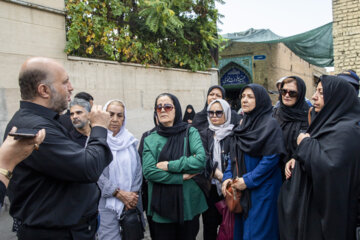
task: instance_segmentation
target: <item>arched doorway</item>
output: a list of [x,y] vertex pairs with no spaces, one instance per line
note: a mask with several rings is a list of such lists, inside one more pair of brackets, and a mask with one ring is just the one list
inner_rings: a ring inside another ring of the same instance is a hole
[[221,86],[223,86],[226,91],[226,97],[227,101],[231,104],[232,109],[236,110],[237,112],[240,107],[240,103],[239,94],[242,88],[247,84],[251,83],[252,81],[250,74],[242,67],[239,65],[235,63],[231,62],[222,68],[220,72],[220,82]]

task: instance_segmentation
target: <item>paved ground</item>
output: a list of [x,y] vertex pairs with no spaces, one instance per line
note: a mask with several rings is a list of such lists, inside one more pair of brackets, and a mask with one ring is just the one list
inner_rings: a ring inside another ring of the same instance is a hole
[[[0,211],[0,239],[3,240],[16,240],[17,238],[15,234],[11,231],[12,225],[12,219],[9,214],[8,211],[9,207],[9,203],[7,199],[5,199],[5,202],[3,207]],[[147,227],[145,234],[145,240],[151,240],[148,229]],[[197,240],[202,240],[202,228],[200,228],[199,235],[198,233]],[[201,217],[200,218],[200,226],[202,226]]]

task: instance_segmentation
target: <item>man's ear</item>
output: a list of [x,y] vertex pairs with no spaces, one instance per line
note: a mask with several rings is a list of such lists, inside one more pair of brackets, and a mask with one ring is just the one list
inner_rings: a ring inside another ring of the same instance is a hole
[[38,94],[41,98],[48,99],[50,98],[51,94],[50,88],[46,85],[42,83],[38,85],[37,90]]

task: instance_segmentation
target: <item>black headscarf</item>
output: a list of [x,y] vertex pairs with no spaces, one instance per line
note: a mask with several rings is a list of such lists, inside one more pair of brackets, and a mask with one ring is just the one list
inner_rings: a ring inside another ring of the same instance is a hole
[[[275,110],[274,116],[279,123],[282,130],[285,144],[287,152],[286,156],[282,160],[281,169],[283,174],[283,168],[286,162],[292,158],[297,157],[294,155],[296,151],[297,145],[296,141],[299,134],[300,130],[306,130],[308,127],[308,113],[309,107],[305,100],[306,88],[305,82],[300,78],[295,76],[291,76],[287,78],[295,79],[297,87],[298,95],[297,100],[294,106],[290,107],[283,104],[281,94],[279,94],[280,107]],[[285,85],[284,80],[281,84],[281,88]]]
[[[209,124],[207,118],[207,106],[208,108],[207,98],[205,104],[204,109],[197,113],[196,113],[192,123],[192,126],[196,128],[199,132],[209,127]],[[241,118],[240,114],[239,116],[235,111],[232,111],[231,114],[231,124],[237,125],[239,122]],[[222,86],[216,85],[212,86],[208,89],[207,97],[209,95],[212,90],[216,88],[220,90],[222,93],[222,99],[225,99],[225,90]]]
[[[233,162],[232,165],[237,164],[233,161],[238,161],[239,171],[240,177],[247,172],[244,160],[244,155],[245,153],[253,157],[259,157],[276,154],[282,155],[286,152],[282,135],[282,132],[278,123],[272,116],[272,105],[271,100],[264,87],[257,84],[249,84],[243,88],[241,94],[246,88],[250,88],[254,93],[256,101],[256,107],[249,113],[245,113],[242,123],[234,129],[234,135],[232,139],[233,144],[232,145],[231,154]],[[246,217],[250,208],[250,193],[247,188],[243,193],[241,204],[243,208],[245,217]],[[236,176],[236,167],[233,167],[233,176]]]
[[356,217],[359,213],[358,204],[360,177],[360,155],[358,151],[360,144],[360,105],[355,90],[350,84],[338,77],[325,75],[320,78],[323,88],[324,106],[314,117],[307,131],[311,137],[303,139],[298,148],[297,154],[298,158],[290,179],[283,184],[279,198],[279,224],[281,239],[355,239]]
[[[165,93],[158,96],[155,102],[155,113],[158,98],[164,96],[168,96],[173,102],[175,110],[175,119],[172,127],[166,127],[159,122],[157,133],[161,136],[168,138],[166,143],[160,152],[158,162],[165,161],[170,161],[179,159],[180,157],[184,155],[184,141],[186,130],[188,124],[182,121],[182,112],[180,104],[177,97],[169,93]],[[184,221],[183,198],[183,185],[154,183],[153,187],[151,205],[153,211],[157,212],[160,216],[168,218],[173,221],[181,223]]]
[[[207,98],[203,109],[200,112],[196,113],[192,123],[192,126],[198,129],[199,132],[204,129],[208,128],[207,111],[207,105],[208,107]],[[225,97],[225,89],[222,87],[218,85],[213,85],[215,86],[211,86],[208,90],[207,95],[208,96],[212,90],[216,88],[220,90],[222,93],[222,99],[226,98]]]
[[[192,105],[187,105],[187,107],[186,107],[183,119],[183,121],[187,123],[188,120],[193,120],[195,115],[195,111]],[[192,110],[191,113],[188,113],[187,110],[190,109]]]

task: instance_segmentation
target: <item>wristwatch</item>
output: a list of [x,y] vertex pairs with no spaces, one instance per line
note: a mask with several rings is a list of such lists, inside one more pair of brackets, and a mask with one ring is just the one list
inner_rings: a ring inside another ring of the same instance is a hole
[[12,176],[12,172],[8,170],[1,168],[0,169],[0,174],[4,175],[8,180],[10,180]]
[[113,193],[112,195],[115,197],[116,197],[117,193],[121,190],[118,188],[116,188],[116,189]]

